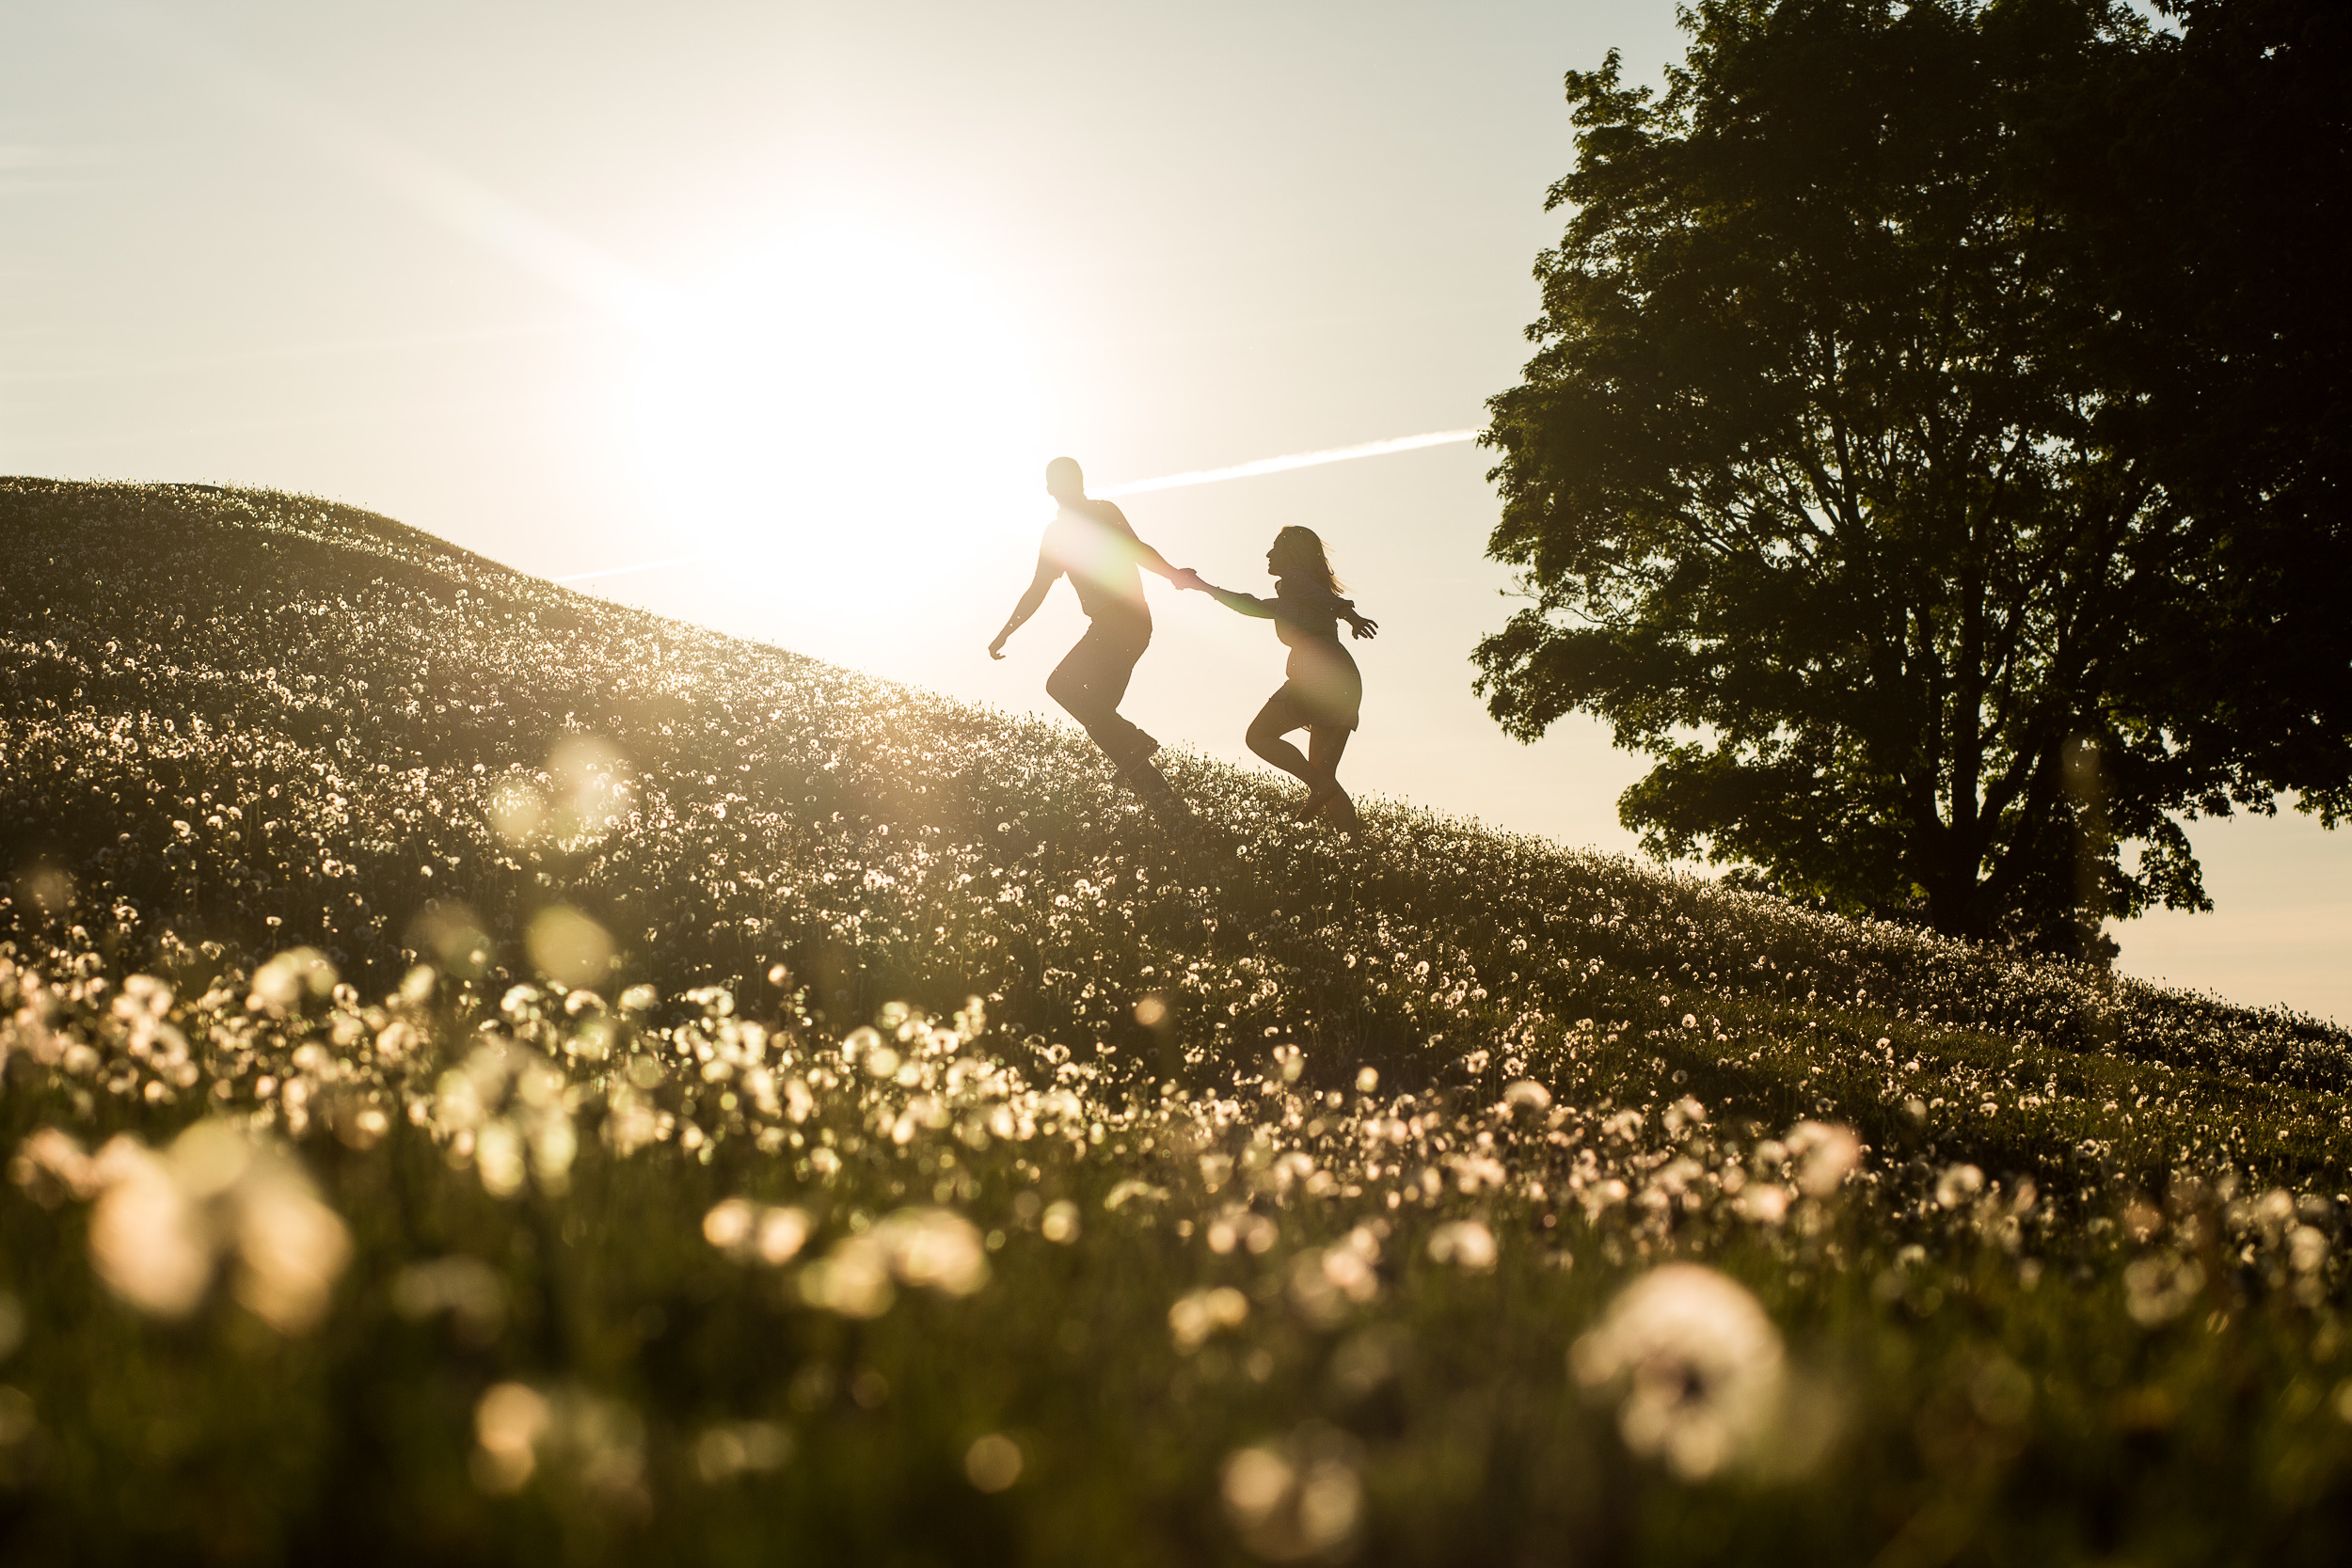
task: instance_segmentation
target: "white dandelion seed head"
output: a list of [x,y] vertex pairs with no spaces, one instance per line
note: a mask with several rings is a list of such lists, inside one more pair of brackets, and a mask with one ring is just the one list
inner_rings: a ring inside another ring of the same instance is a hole
[[992,1494],[1005,1491],[1017,1482],[1025,1466],[1025,1455],[1019,1443],[1009,1435],[1000,1433],[990,1433],[978,1438],[967,1449],[964,1459],[965,1473],[972,1485],[980,1492]]
[[2324,1232],[2309,1225],[2298,1225],[2288,1234],[2287,1243],[2291,1266],[2299,1274],[2314,1274],[2324,1267],[2330,1251],[2330,1241]]
[[352,1251],[348,1230],[294,1160],[224,1121],[195,1123],[161,1156],[126,1133],[114,1137],[92,1164],[99,1198],[91,1215],[88,1244],[96,1272],[116,1296],[153,1317],[184,1317],[202,1301],[224,1254],[236,1259],[235,1293],[242,1304],[282,1335],[307,1333],[322,1321]]
[[1486,1224],[1475,1218],[1441,1224],[1431,1232],[1427,1243],[1428,1254],[1433,1260],[1472,1273],[1490,1272],[1496,1265],[1500,1252],[1496,1239]]
[[2136,1323],[2146,1328],[2156,1328],[2183,1315],[2201,1295],[2205,1282],[2204,1271],[2197,1259],[2164,1252],[2137,1259],[2125,1266],[2122,1276],[2126,1310]]
[[1797,1162],[1796,1185],[1805,1196],[1820,1199],[1832,1196],[1860,1165],[1863,1148],[1859,1138],[1848,1126],[1809,1120],[1799,1121],[1785,1140],[1786,1152]]
[[96,1157],[102,1192],[89,1220],[88,1244],[95,1272],[116,1296],[151,1316],[169,1319],[186,1316],[199,1305],[211,1282],[215,1264],[215,1241],[207,1214],[183,1192],[166,1161],[127,1134],[117,1134]]
[[1616,1297],[1599,1325],[1578,1340],[1570,1353],[1571,1370],[1583,1388],[1618,1397],[1620,1432],[1633,1451],[1659,1458],[1682,1480],[1701,1480],[1755,1455],[1780,1414],[1786,1382],[1782,1337],[1751,1292],[1728,1276],[1699,1264],[1670,1262],[1640,1277]]
[[842,1239],[823,1257],[803,1267],[798,1277],[799,1293],[808,1304],[847,1318],[863,1320],[880,1317],[895,1302],[896,1292],[889,1258],[884,1249],[866,1236],[852,1236]]
[[1785,1187],[1772,1182],[1756,1182],[1743,1187],[1737,1200],[1739,1211],[1745,1218],[1759,1224],[1776,1226],[1785,1219],[1790,1203],[1790,1195]]
[[1250,1445],[1230,1454],[1220,1471],[1220,1493],[1227,1517],[1247,1548],[1264,1560],[1285,1562],[1335,1555],[1347,1547],[1357,1535],[1362,1512],[1363,1491],[1356,1445],[1344,1434],[1319,1422],[1310,1422],[1282,1441]]
[[306,999],[326,998],[333,990],[338,981],[337,971],[322,952],[305,945],[279,953],[260,967],[253,976],[248,1007],[279,1016],[300,1009]]
[[240,1263],[234,1290],[240,1302],[281,1334],[308,1333],[325,1318],[335,1283],[350,1259],[350,1234],[340,1217],[319,1198],[305,1173],[284,1158],[260,1159],[236,1191],[235,1241]]
[[1192,1291],[1178,1299],[1168,1309],[1168,1320],[1172,1344],[1182,1354],[1191,1354],[1216,1334],[1238,1327],[1248,1317],[1249,1306],[1247,1297],[1232,1287],[1221,1286]]
[[1935,1200],[1940,1207],[1947,1210],[1958,1209],[1984,1190],[1985,1180],[1981,1169],[1974,1164],[1957,1164],[1947,1167],[1938,1176],[1934,1191]]
[[972,1295],[986,1284],[990,1272],[982,1234],[970,1221],[951,1210],[929,1207],[902,1209],[882,1219],[867,1234],[867,1239],[882,1249],[893,1274],[902,1283],[953,1296]]
[[813,1229],[813,1219],[806,1211],[794,1206],[778,1206],[765,1209],[760,1213],[752,1245],[762,1262],[774,1266],[787,1262],[802,1250]]
[[723,1200],[710,1209],[704,1217],[702,1227],[706,1241],[711,1245],[723,1250],[732,1251],[743,1245],[751,1236],[756,1214],[755,1207],[740,1196]]

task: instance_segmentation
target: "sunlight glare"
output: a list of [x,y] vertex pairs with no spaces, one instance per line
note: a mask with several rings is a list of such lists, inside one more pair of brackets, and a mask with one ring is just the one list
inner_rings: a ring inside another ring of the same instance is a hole
[[1044,449],[1035,387],[1021,332],[978,277],[951,261],[849,224],[800,224],[772,243],[729,260],[682,293],[672,327],[655,337],[629,390],[625,421],[641,485],[672,531],[661,544],[717,557],[698,568],[712,594],[755,595],[777,641],[803,652],[860,663],[956,601],[978,562],[1030,545],[1038,521]]

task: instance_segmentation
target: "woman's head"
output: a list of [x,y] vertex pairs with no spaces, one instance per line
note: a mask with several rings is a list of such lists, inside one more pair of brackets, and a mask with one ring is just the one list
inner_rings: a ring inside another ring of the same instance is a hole
[[1323,542],[1314,531],[1302,526],[1292,525],[1280,530],[1267,554],[1268,571],[1277,578],[1297,577],[1318,583],[1336,595],[1344,589],[1331,569]]

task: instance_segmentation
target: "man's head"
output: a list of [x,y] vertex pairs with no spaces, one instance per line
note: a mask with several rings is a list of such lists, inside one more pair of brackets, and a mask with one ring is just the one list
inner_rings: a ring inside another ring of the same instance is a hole
[[1046,489],[1057,500],[1069,501],[1084,499],[1084,479],[1079,464],[1073,458],[1057,457],[1047,464],[1045,478]]

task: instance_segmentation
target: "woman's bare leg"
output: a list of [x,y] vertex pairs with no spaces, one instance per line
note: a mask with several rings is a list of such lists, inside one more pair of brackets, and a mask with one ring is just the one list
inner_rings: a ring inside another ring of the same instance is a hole
[[1358,820],[1352,800],[1339,784],[1335,773],[1352,732],[1335,726],[1311,725],[1309,767],[1321,782],[1311,780],[1310,806],[1328,813],[1343,828],[1354,828]]
[[1292,725],[1287,713],[1276,704],[1269,703],[1251,723],[1246,734],[1246,742],[1251,752],[1274,766],[1300,779],[1312,790],[1320,782],[1308,758],[1285,736]]

